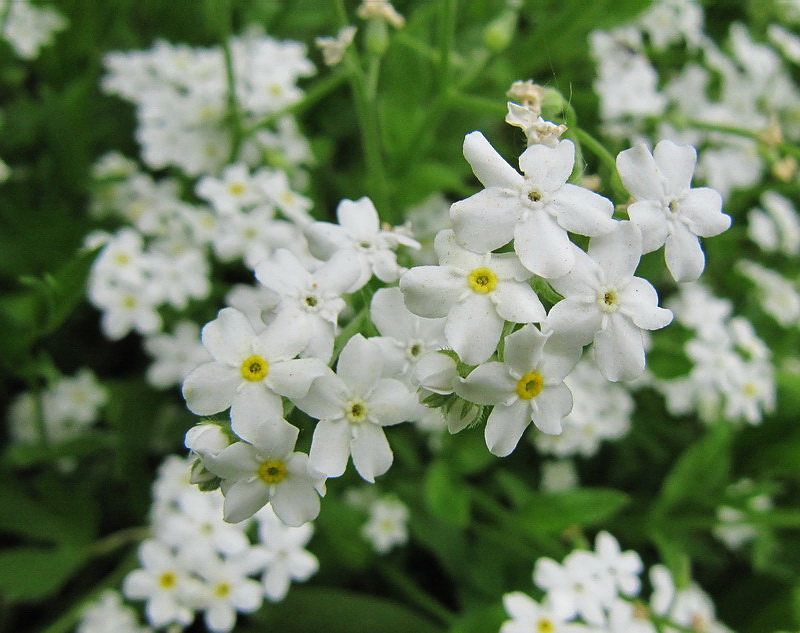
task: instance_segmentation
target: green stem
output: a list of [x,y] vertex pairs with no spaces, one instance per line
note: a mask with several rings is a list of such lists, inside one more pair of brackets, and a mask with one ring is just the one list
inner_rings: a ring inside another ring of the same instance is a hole
[[[378,211],[386,221],[393,222],[393,214],[389,204],[390,197],[388,191],[381,141],[380,127],[378,121],[377,104],[374,93],[370,96],[369,84],[374,83],[377,87],[379,65],[371,72],[376,73],[374,78],[367,78],[362,69],[363,67],[357,50],[352,46],[347,49],[343,62],[347,71],[356,110],[365,162],[367,189]],[[347,14],[342,0],[336,0],[335,6],[341,27],[347,25]]]
[[271,126],[284,116],[300,114],[321,100],[348,80],[348,74],[340,69],[338,69],[314,84],[307,89],[302,99],[273,113],[249,127],[245,128],[244,135],[247,136],[254,131],[260,129]]
[[597,156],[606,167],[611,175],[611,185],[616,198],[625,202],[628,198],[627,192],[622,182],[616,167],[616,161],[613,155],[609,152],[605,146],[582,128],[576,128],[574,131],[575,138],[585,147],[596,156]]
[[441,0],[439,7],[440,17],[439,21],[440,25],[439,39],[438,80],[440,93],[446,92],[450,82],[450,65],[454,34],[455,30],[456,0]]
[[406,598],[410,602],[442,624],[449,627],[455,623],[457,617],[442,604],[427,593],[422,591],[414,580],[408,577],[398,569],[379,560],[376,564],[377,570],[391,586]]
[[237,159],[244,136],[244,132],[241,113],[236,95],[236,84],[230,42],[232,31],[232,6],[230,0],[226,0],[226,19],[222,20],[223,25],[222,36],[222,47],[223,51],[227,86],[227,112],[231,135],[231,148],[228,162],[233,164]]

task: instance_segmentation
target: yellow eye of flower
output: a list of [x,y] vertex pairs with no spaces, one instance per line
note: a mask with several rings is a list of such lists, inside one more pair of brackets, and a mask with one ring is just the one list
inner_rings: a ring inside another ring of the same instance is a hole
[[486,294],[495,289],[498,280],[496,274],[490,268],[476,268],[467,276],[468,284],[473,291],[480,294]]
[[224,598],[228,596],[230,592],[231,588],[229,584],[225,582],[221,582],[215,586],[214,591],[214,595],[218,598]]
[[263,357],[257,356],[251,356],[243,361],[241,368],[241,374],[243,378],[249,381],[255,382],[263,380],[267,376],[269,369],[269,364]]
[[551,619],[543,618],[538,621],[537,626],[537,633],[552,633],[556,630]]
[[258,477],[267,484],[277,484],[284,480],[288,471],[284,462],[280,460],[268,460],[261,463],[258,468]]
[[177,577],[175,573],[170,571],[164,571],[160,576],[158,581],[160,586],[165,589],[171,589],[176,585],[177,581]]
[[245,191],[245,186],[241,183],[231,183],[228,188],[230,193],[235,196],[241,196]]
[[516,389],[518,396],[522,399],[529,400],[537,396],[542,391],[544,384],[543,376],[538,371],[534,371],[526,374],[519,380]]
[[345,413],[346,418],[352,423],[359,423],[363,421],[367,418],[367,410],[366,403],[360,399],[349,400],[346,406]]

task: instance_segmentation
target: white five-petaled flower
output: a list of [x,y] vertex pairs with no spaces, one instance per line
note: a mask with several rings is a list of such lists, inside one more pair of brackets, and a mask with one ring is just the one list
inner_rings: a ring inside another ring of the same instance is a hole
[[265,312],[265,316],[284,324],[288,328],[293,328],[308,333],[309,344],[300,354],[305,357],[316,357],[328,363],[332,355],[338,317],[345,304],[341,296],[358,278],[361,273],[361,268],[357,258],[351,251],[339,251],[315,271],[311,273],[292,252],[280,248],[270,259],[262,261],[255,269],[256,278],[268,289],[279,296],[279,303],[273,308]]
[[349,340],[340,354],[336,374],[329,374],[316,379],[306,397],[295,401],[297,407],[319,420],[313,436],[309,462],[311,467],[329,477],[337,477],[343,474],[350,454],[357,472],[367,481],[373,482],[375,477],[384,474],[392,464],[393,455],[382,427],[410,420],[418,408],[416,399],[403,383],[395,379],[381,377],[384,363],[379,347],[358,333]]
[[316,358],[294,359],[308,345],[308,333],[284,323],[273,323],[258,335],[244,314],[234,308],[224,308],[214,320],[205,325],[202,331],[202,341],[214,360],[199,366],[188,375],[183,384],[183,394],[189,409],[197,415],[209,415],[229,409],[234,432],[243,438],[250,427],[265,422],[272,422],[276,427],[285,424],[281,396],[296,398],[305,396],[313,379],[329,371],[323,362]]
[[548,336],[543,334],[533,325],[529,324],[505,338],[505,362],[488,362],[474,369],[457,389],[459,396],[478,404],[495,405],[487,421],[485,432],[486,443],[492,453],[499,456],[506,456],[513,451],[527,426],[532,422],[541,430],[550,434],[558,434],[561,430],[561,421],[572,409],[572,394],[563,381],[577,361],[577,354],[556,354],[547,345]]
[[617,167],[624,185],[636,201],[628,207],[629,218],[643,231],[643,253],[654,251],[664,244],[666,264],[674,279],[680,282],[693,281],[699,278],[705,266],[705,257],[697,237],[714,237],[729,228],[732,219],[721,211],[722,199],[717,191],[708,187],[690,188],[697,157],[695,149],[691,146],[680,146],[668,140],[661,140],[652,154],[642,143],[617,155]]
[[319,495],[325,495],[325,476],[309,468],[308,457],[305,453],[293,452],[299,430],[288,423],[275,427],[267,422],[259,425],[251,425],[242,435],[243,441],[232,444],[215,455],[206,455],[203,459],[207,469],[222,479],[221,488],[224,494],[224,519],[235,524],[250,517],[269,502],[275,513],[286,525],[298,526],[316,518],[320,508]]
[[485,186],[484,190],[451,206],[451,218],[457,240],[463,246],[479,253],[492,251],[514,240],[514,248],[523,265],[532,272],[546,278],[558,277],[567,273],[572,266],[574,254],[567,232],[590,236],[600,235],[613,230],[613,205],[611,201],[589,190],[567,182],[574,165],[574,145],[569,140],[561,141],[554,147],[538,144],[528,147],[518,159],[524,176],[520,174],[503,159],[480,132],[471,132],[464,139],[464,154],[478,179]]
[[427,318],[446,317],[445,336],[448,343],[465,363],[476,365],[487,360],[495,350],[501,336],[504,321],[519,323],[541,322],[545,316],[545,311],[538,297],[527,282],[530,274],[513,253],[494,254],[487,252],[479,253],[468,250],[457,244],[453,231],[443,230],[436,236],[435,247],[441,265],[414,267],[404,274],[400,281],[400,288],[404,294],[406,306],[413,313]]
[[342,200],[337,207],[338,224],[323,222],[315,222],[304,228],[312,254],[322,259],[329,259],[337,252],[342,250],[351,251],[356,254],[361,265],[361,274],[347,292],[354,292],[364,286],[373,274],[382,281],[389,283],[397,280],[404,269],[398,265],[394,250],[401,244],[416,249],[420,248],[420,244],[398,230],[385,230],[381,228],[378,214],[371,200],[365,196],[357,200]]
[[642,330],[660,329],[672,321],[672,311],[658,307],[658,295],[649,281],[633,276],[641,255],[641,232],[632,222],[620,222],[613,233],[591,239],[587,254],[575,246],[575,264],[568,274],[551,282],[553,288],[565,297],[552,308],[543,326],[553,331],[553,339],[567,345],[571,343],[581,346],[593,341],[593,356],[602,374],[611,381],[632,380],[644,372],[645,356]]

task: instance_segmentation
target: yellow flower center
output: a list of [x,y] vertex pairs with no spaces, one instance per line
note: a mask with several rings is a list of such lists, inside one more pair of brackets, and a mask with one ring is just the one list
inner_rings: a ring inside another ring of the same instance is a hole
[[251,356],[243,361],[241,368],[241,374],[243,378],[249,381],[255,382],[263,380],[267,375],[269,371],[269,364],[262,356]]
[[490,268],[476,268],[468,276],[468,284],[473,291],[480,294],[486,294],[495,289],[498,280],[496,275]]
[[345,411],[345,415],[350,423],[359,423],[364,421],[367,417],[367,410],[366,403],[360,399],[353,399],[349,401],[348,400]]
[[516,392],[521,399],[529,400],[537,396],[542,391],[544,384],[543,376],[537,371],[532,371],[522,376],[517,385]]
[[177,581],[177,577],[175,573],[171,571],[164,571],[160,576],[158,582],[161,587],[165,589],[171,589],[176,585]]
[[231,183],[228,188],[230,193],[235,196],[241,196],[245,191],[245,186],[241,183]]
[[537,624],[537,629],[536,629],[538,633],[552,633],[555,631],[555,627],[551,619],[545,618],[540,618]]
[[277,484],[284,480],[288,471],[285,463],[280,460],[274,459],[262,462],[258,468],[258,477],[267,484]]
[[229,584],[225,582],[221,582],[216,585],[214,589],[214,593],[215,597],[220,598],[224,598],[228,596],[231,590],[231,588]]

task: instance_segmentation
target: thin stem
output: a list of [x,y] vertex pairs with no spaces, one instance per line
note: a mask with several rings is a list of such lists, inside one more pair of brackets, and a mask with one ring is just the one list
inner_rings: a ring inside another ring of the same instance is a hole
[[454,34],[455,30],[456,0],[441,0],[439,7],[440,17],[438,73],[439,89],[441,93],[446,92],[450,82],[450,65]]
[[615,197],[626,202],[629,196],[622,182],[616,167],[616,160],[606,147],[582,128],[575,128],[574,133],[575,137],[580,143],[601,160],[611,174],[611,184]]
[[378,561],[375,566],[379,572],[392,586],[396,590],[404,596],[407,600],[432,617],[438,622],[449,627],[455,623],[457,616],[437,600],[427,593],[421,590],[416,582],[394,567],[387,564],[382,561]]
[[222,20],[223,27],[221,35],[227,86],[227,112],[231,135],[231,148],[228,162],[233,163],[237,159],[244,136],[242,118],[236,94],[236,85],[230,41],[232,33],[232,7],[230,0],[226,0],[226,19]]

